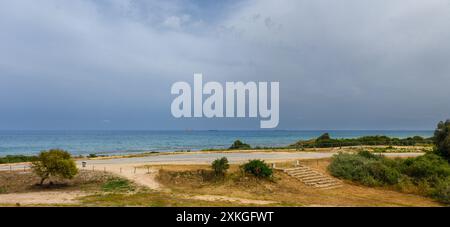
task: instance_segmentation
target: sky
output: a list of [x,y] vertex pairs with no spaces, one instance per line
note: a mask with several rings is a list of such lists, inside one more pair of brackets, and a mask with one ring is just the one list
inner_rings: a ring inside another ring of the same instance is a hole
[[361,129],[434,129],[437,122],[450,117],[450,0],[346,0],[342,1],[326,0],[238,0],[222,1],[192,0],[158,1],[149,0],[0,0],[0,130],[33,130],[50,129],[76,130],[99,129],[147,130],[199,129],[259,129],[259,119],[197,118],[173,118],[170,107],[173,99],[170,88],[176,81],[186,81],[193,84],[193,73],[203,73],[203,80],[208,81],[276,81],[280,82],[280,121],[277,129],[333,129],[338,130]]

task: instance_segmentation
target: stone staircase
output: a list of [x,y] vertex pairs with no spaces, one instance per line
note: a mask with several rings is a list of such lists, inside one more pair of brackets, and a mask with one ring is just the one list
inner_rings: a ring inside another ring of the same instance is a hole
[[332,189],[342,187],[342,182],[330,176],[328,176],[313,169],[309,167],[300,165],[296,167],[292,168],[283,169],[284,172],[293,177],[299,180],[305,184],[305,185],[314,187],[320,189]]

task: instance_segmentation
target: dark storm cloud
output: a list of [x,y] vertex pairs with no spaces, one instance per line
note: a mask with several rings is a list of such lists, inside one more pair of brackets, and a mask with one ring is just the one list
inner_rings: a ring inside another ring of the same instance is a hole
[[229,1],[216,5],[202,1],[148,1],[126,0],[104,1],[33,1],[1,1],[0,9],[0,128],[69,128],[84,129],[89,128],[158,129],[259,128],[256,120],[173,119],[170,113],[170,85],[182,79],[192,83],[193,72],[203,72],[205,80],[230,81],[280,81],[280,128],[311,129],[411,129],[432,128],[437,121],[450,116],[449,96],[450,70],[450,6],[448,1],[431,0],[427,1],[359,1],[355,0],[337,1],[288,1]]

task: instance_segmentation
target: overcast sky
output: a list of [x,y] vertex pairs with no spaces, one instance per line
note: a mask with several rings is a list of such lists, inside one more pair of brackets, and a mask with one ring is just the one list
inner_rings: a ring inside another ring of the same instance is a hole
[[280,123],[278,129],[433,129],[438,121],[450,117],[450,1],[446,0],[306,0],[205,1],[183,0],[176,1],[102,0],[0,0],[0,129],[259,129],[259,119],[176,119],[171,116],[170,105],[175,96],[170,94],[170,86],[177,81],[193,82],[193,73],[202,72],[205,81],[280,81]]

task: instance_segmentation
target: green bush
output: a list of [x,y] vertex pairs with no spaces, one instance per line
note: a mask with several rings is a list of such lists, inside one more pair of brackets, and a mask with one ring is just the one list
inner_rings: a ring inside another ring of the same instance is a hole
[[369,145],[390,145],[388,146],[396,145],[400,146],[417,145],[421,144],[424,145],[432,144],[433,142],[432,138],[425,139],[419,136],[410,137],[406,138],[393,138],[385,136],[365,136],[357,138],[349,138],[335,139],[331,138],[327,132],[315,139],[307,140],[301,140],[287,147],[293,148],[293,147],[297,148],[302,147],[302,148],[323,147],[337,147],[346,146]]
[[27,162],[34,161],[36,158],[36,156],[32,156],[16,155],[8,155],[4,157],[0,157],[0,164],[10,163]]
[[437,154],[443,157],[449,161],[450,161],[450,119],[443,122],[444,121],[439,122],[436,129],[434,133],[434,142],[436,146],[436,150]]
[[318,140],[330,140],[331,138],[329,134],[330,133],[325,133],[323,134],[316,139]]
[[402,175],[401,174],[398,170],[398,169],[394,168],[386,163],[386,161],[376,161],[368,164],[369,165],[365,168],[369,174],[369,175],[373,177],[373,179],[381,185],[393,185],[399,183],[400,180]]
[[229,148],[230,150],[243,149],[251,149],[251,146],[248,144],[241,142],[240,140],[236,140]]
[[50,178],[51,176],[55,176],[68,179],[72,179],[78,172],[76,165],[70,154],[66,151],[58,149],[52,149],[48,151],[43,151],[37,156],[36,160],[32,162],[32,168],[33,172],[37,174],[41,179],[40,184],[42,185],[46,179]]
[[378,160],[382,159],[382,156],[378,155],[376,155],[368,151],[364,150],[363,151],[359,151],[358,154],[359,156],[369,159]]
[[400,159],[389,159],[382,156],[374,155],[366,151],[355,154],[347,154],[341,153],[333,156],[332,161],[328,167],[328,171],[334,176],[344,179],[351,180],[369,186],[394,186],[401,190],[406,188],[415,187],[420,194],[433,197],[444,203],[450,203],[450,166],[446,160],[435,154],[427,154],[416,158]]
[[272,170],[264,161],[260,160],[250,160],[250,161],[242,165],[242,168],[245,173],[248,173],[254,175],[255,177],[262,178],[269,178],[273,175],[273,171]]
[[433,154],[428,154],[415,158],[409,158],[403,161],[402,165],[400,166],[402,173],[408,176],[417,180],[421,180],[434,181],[437,179],[444,178],[450,176],[450,166],[446,160],[437,155]]
[[433,197],[442,202],[448,204],[450,204],[450,179],[446,178],[448,179],[437,184],[435,189],[433,193],[432,194]]
[[345,154],[341,153],[334,156],[332,161],[328,168],[329,172],[334,176],[349,180],[357,181],[365,185],[372,186],[392,185],[398,183],[401,177],[400,173],[397,169],[393,168],[391,163],[379,156],[374,155],[368,152],[361,152],[356,155],[352,154]]
[[229,167],[228,161],[226,157],[222,157],[222,158],[214,160],[212,163],[212,168],[216,176],[220,175],[221,176],[225,175],[226,171],[230,168]]

